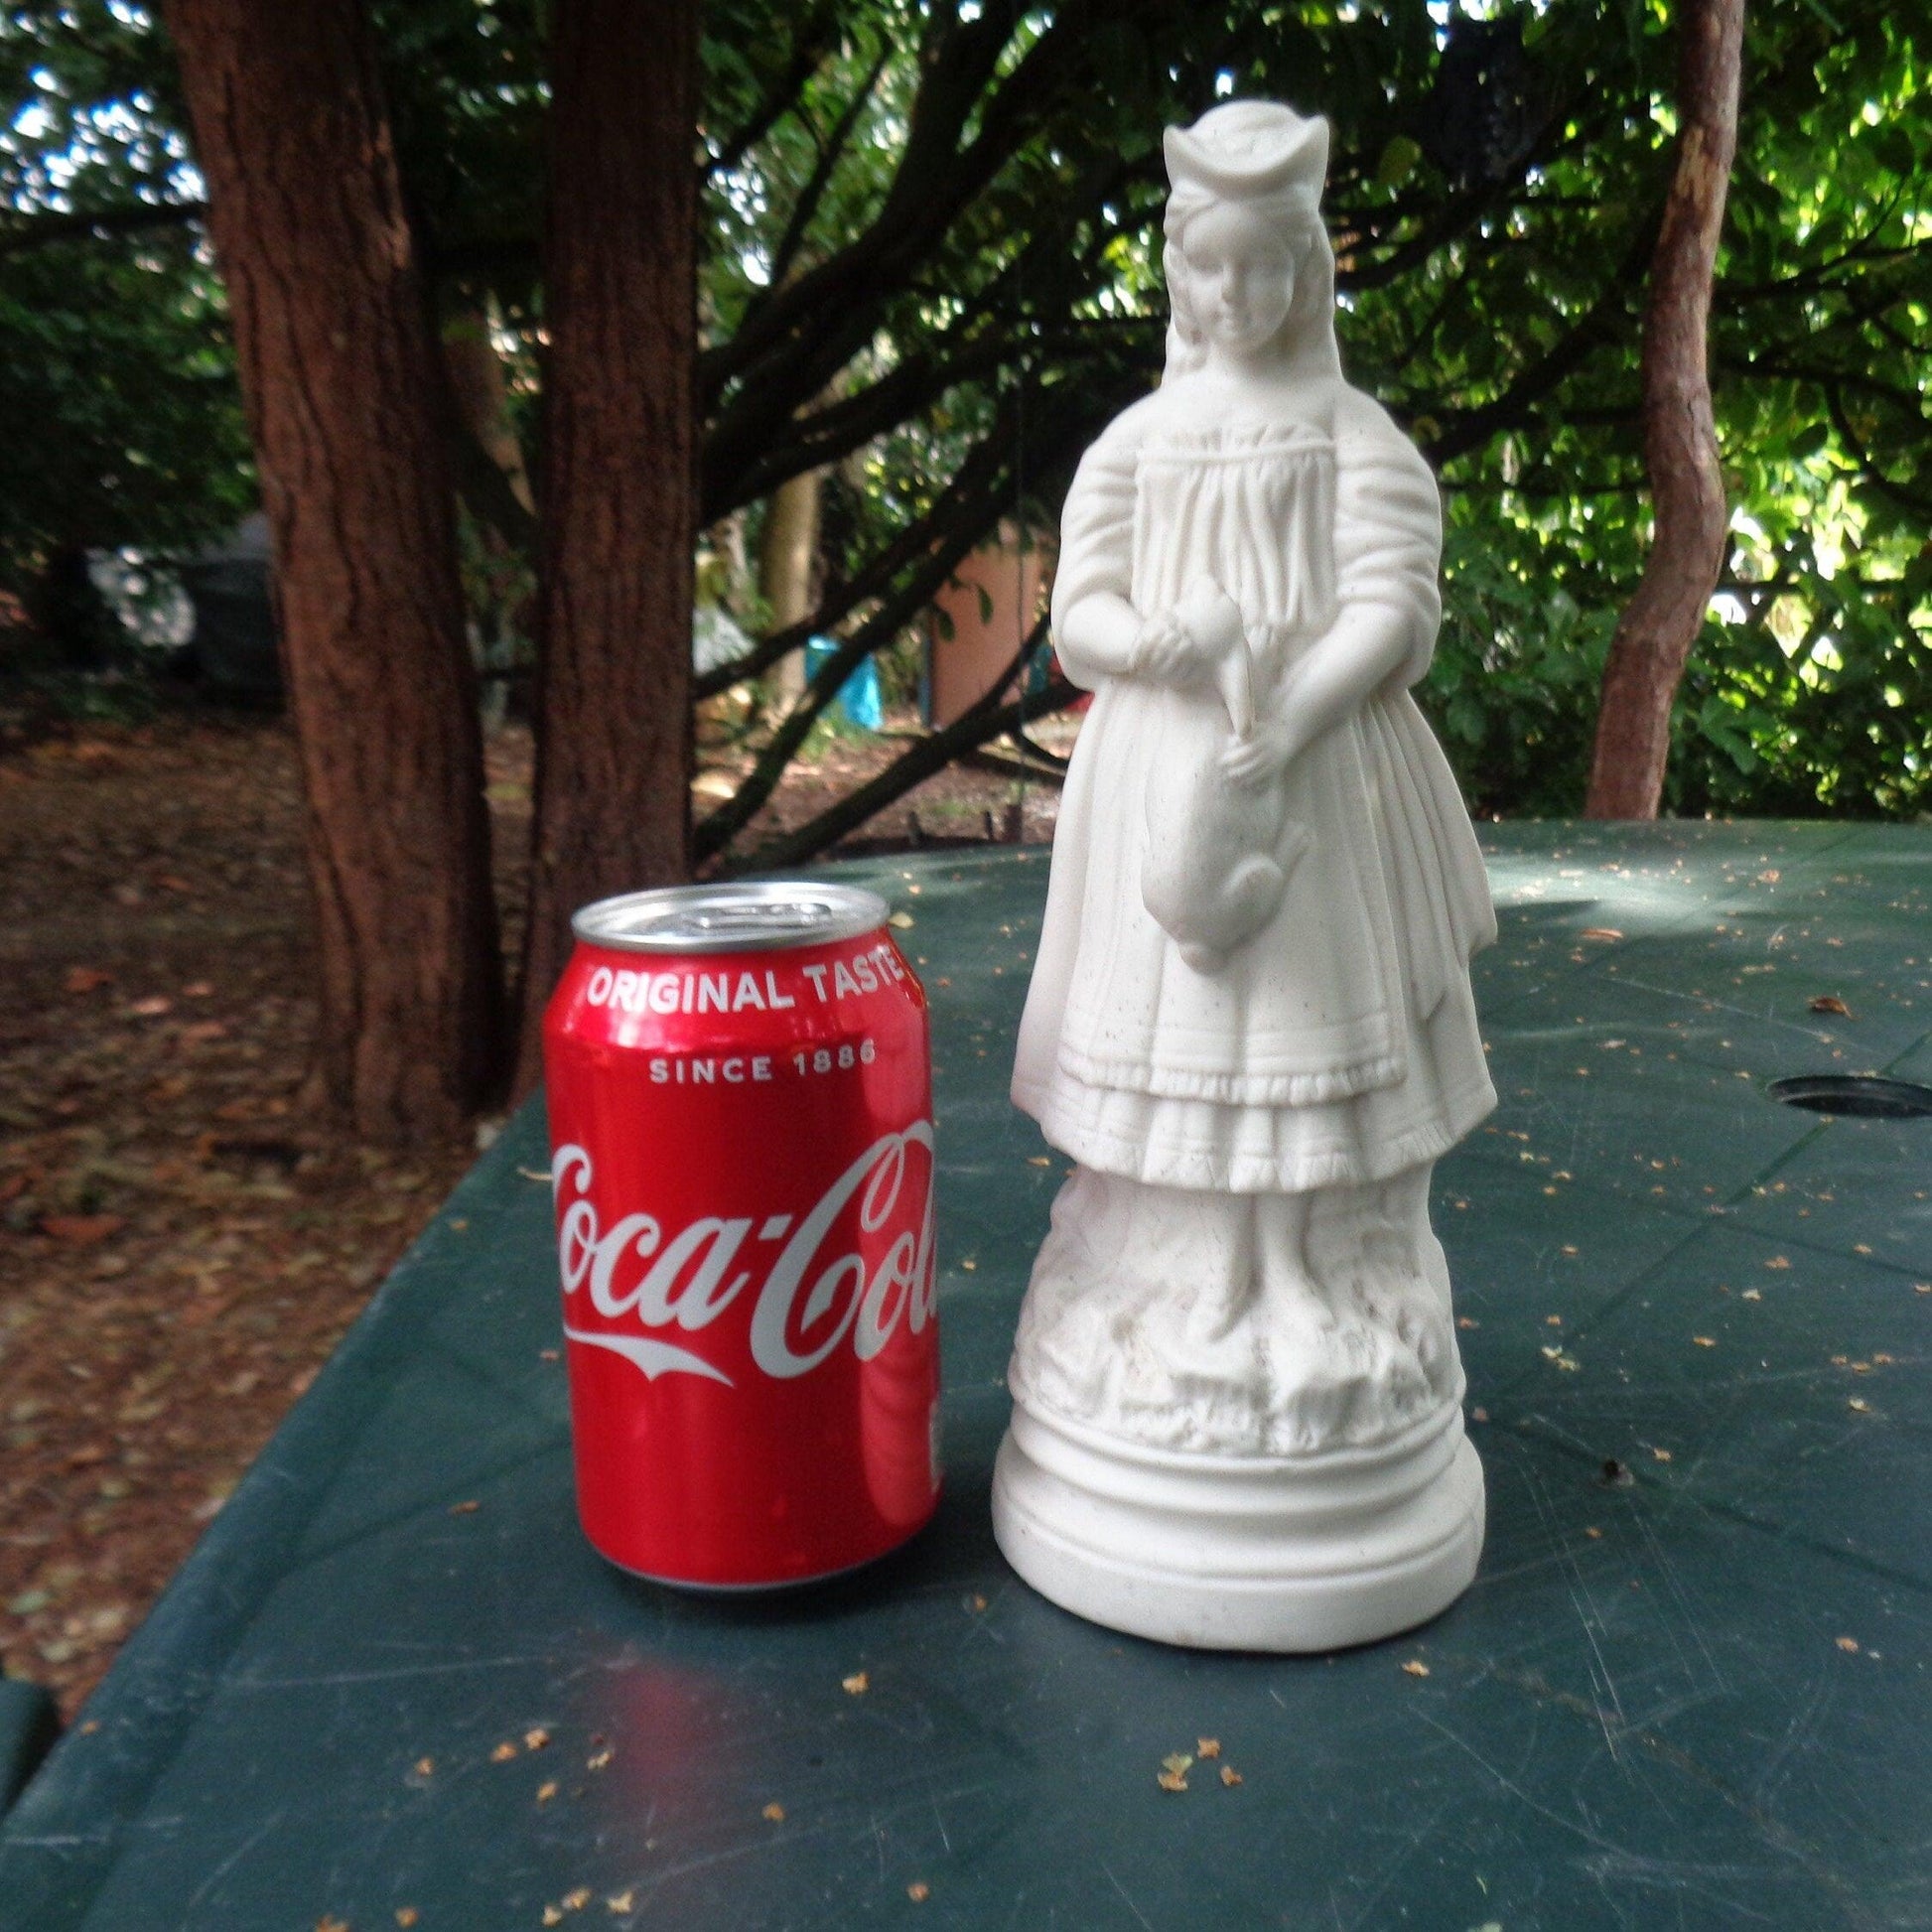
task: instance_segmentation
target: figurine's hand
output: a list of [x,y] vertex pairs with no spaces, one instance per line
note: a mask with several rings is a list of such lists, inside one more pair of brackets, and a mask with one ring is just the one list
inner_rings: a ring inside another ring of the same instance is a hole
[[1272,781],[1286,768],[1300,749],[1299,740],[1282,724],[1264,724],[1249,737],[1233,739],[1219,754],[1220,763],[1231,781],[1237,785],[1258,788]]
[[1211,672],[1214,661],[1174,611],[1157,614],[1144,621],[1135,645],[1131,665],[1132,673],[1166,685],[1189,685],[1203,681]]
[[1229,655],[1246,647],[1239,608],[1213,580],[1202,575],[1191,582],[1177,605],[1172,610],[1156,614],[1145,621],[1135,646],[1131,668],[1134,673],[1162,683],[1184,686],[1209,682]]

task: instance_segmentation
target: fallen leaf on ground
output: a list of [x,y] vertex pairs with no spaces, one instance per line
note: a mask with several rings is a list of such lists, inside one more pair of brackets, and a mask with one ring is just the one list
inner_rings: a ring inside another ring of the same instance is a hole
[[1221,1746],[1218,1738],[1202,1737],[1196,1741],[1196,1753],[1199,1758],[1206,1760],[1218,1758],[1221,1752]]
[[70,995],[81,995],[95,990],[104,985],[112,983],[114,975],[105,969],[83,966],[75,966],[69,969],[64,979],[64,990]]
[[858,1696],[867,1692],[869,1688],[869,1674],[861,1670],[842,1679],[842,1687],[849,1695]]
[[103,1213],[90,1215],[52,1215],[43,1217],[38,1224],[42,1232],[68,1245],[86,1246],[94,1245],[119,1231],[124,1224],[123,1216]]
[[1811,998],[1808,1002],[1808,1010],[1813,1013],[1837,1015],[1848,1019],[1852,1017],[1850,1009],[1842,999],[1834,995],[1822,995]]
[[774,1801],[766,1804],[762,1809],[761,1815],[766,1821],[776,1823],[784,1821],[786,1814],[783,1805]]
[[513,1741],[505,1740],[495,1745],[489,1754],[490,1761],[499,1763],[509,1761],[517,1755],[517,1746]]
[[908,1898],[914,1902],[923,1902],[930,1896],[930,1887],[925,1881],[915,1880],[908,1884],[906,1888]]
[[1403,1672],[1418,1678],[1426,1678],[1431,1674],[1430,1667],[1418,1659],[1411,1659],[1403,1663],[1400,1667]]
[[1224,1765],[1220,1769],[1219,1774],[1220,1780],[1224,1786],[1230,1788],[1241,1785],[1244,1781],[1242,1775],[1229,1766]]
[[1590,927],[1583,930],[1581,937],[1586,940],[1608,941],[1621,940],[1624,935],[1620,929],[1605,927]]

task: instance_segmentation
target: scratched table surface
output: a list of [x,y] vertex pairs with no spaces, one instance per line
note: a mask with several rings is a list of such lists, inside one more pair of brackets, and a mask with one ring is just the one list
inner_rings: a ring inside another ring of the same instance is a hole
[[[1932,1079],[1932,832],[1815,824],[1490,828],[1503,940],[1476,963],[1501,1109],[1438,1173],[1437,1212],[1456,1279],[1472,1430],[1488,1475],[1488,1539],[1474,1588],[1435,1624],[1396,1642],[1307,1660],[1187,1653],[1120,1637],[1059,1612],[1011,1577],[990,1538],[988,1499],[1015,1310],[1061,1172],[1004,1092],[1047,869],[1037,851],[848,868],[904,907],[935,1010],[948,1493],[934,1526],[901,1554],[844,1583],[749,1602],[693,1598],[624,1579],[592,1555],[574,1526],[541,1120],[526,1111],[451,1199],[264,1453],[0,1833],[0,1924],[14,1932],[537,1926],[1178,1928],[1883,1927],[1932,1925],[1932,1121],[1822,1118],[1766,1096],[1778,1075],[1874,1070]],[[1155,1777],[1204,1737],[1220,1746],[1171,1793]]]

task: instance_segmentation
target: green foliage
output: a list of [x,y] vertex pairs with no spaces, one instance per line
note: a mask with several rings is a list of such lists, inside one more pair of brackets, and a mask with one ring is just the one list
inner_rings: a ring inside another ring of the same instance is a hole
[[0,589],[28,591],[49,551],[59,546],[168,550],[210,536],[245,513],[253,494],[248,453],[216,292],[188,235],[176,233],[110,252],[68,240],[9,263],[0,279]]
[[147,228],[98,241],[67,216],[188,199],[197,189],[173,120],[173,70],[143,17],[130,7],[76,0],[61,7],[10,7],[0,19],[0,85],[6,89],[7,119],[0,131],[0,199],[23,230],[40,221],[56,238],[0,256],[0,589],[30,595],[49,554],[78,548],[168,549],[192,544],[232,523],[253,498],[252,479],[217,282],[197,234],[184,227]]
[[[1715,410],[1733,510],[1733,546],[1677,706],[1665,809],[1679,812],[1915,814],[1932,808],[1932,610],[1927,601],[1932,504],[1925,394],[1932,357],[1932,147],[1925,116],[1932,23],[1907,9],[1777,0],[1748,10],[1743,117],[1712,326]],[[1437,457],[1449,496],[1446,627],[1427,702],[1473,800],[1513,814],[1576,810],[1587,773],[1598,671],[1615,617],[1636,586],[1649,536],[1637,411],[1641,271],[1667,168],[1673,46],[1655,9],[1627,15],[1625,36],[1603,34],[1601,10],[1555,5],[1533,17],[1533,87],[1556,106],[1543,154],[1508,198],[1411,273],[1360,295],[1348,334],[1355,377],[1396,406]]]
[[[1438,464],[1448,499],[1445,628],[1426,702],[1474,803],[1508,814],[1574,812],[1582,798],[1602,657],[1649,544],[1638,416],[1642,285],[1672,156],[1673,9],[1662,0],[1500,0],[1453,30],[1482,55],[1479,98],[1424,0],[1227,1],[1216,8],[1096,0],[1032,12],[1014,0],[716,0],[705,10],[704,477],[708,517],[739,520],[716,554],[755,554],[760,503],[788,476],[823,471],[824,599],[810,625],[890,651],[921,605],[931,572],[1007,516],[1049,525],[1075,456],[1104,420],[1159,376],[1164,327],[1159,130],[1231,93],[1282,96],[1334,124],[1328,217],[1339,255],[1343,345],[1353,379],[1386,401]],[[1932,355],[1932,23],[1882,0],[1753,0],[1738,160],[1712,329],[1716,412],[1735,511],[1732,556],[1680,699],[1666,805],[1677,811],[1915,813],[1932,809],[1932,471],[1924,400]],[[192,227],[122,225],[132,207],[196,197],[165,46],[127,0],[0,10],[0,78],[14,104],[0,181],[18,234],[70,208],[102,212],[94,235],[23,250],[0,222],[0,583],[17,583],[61,533],[157,547],[226,512],[247,485],[217,297]],[[537,0],[374,0],[399,155],[439,296],[496,318],[520,429],[534,435],[541,352],[542,7]],[[471,575],[504,606],[528,565],[482,544]]]

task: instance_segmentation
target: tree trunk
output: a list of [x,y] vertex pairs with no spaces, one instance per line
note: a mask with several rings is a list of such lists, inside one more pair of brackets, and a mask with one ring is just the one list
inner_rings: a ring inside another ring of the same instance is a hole
[[[768,610],[770,630],[782,630],[800,622],[813,611],[813,571],[818,549],[821,493],[821,474],[813,470],[794,476],[778,486],[769,499],[759,552],[759,589]],[[781,714],[799,699],[805,686],[803,649],[788,654],[766,674],[766,694]]]
[[1675,172],[1652,264],[1642,351],[1643,418],[1654,521],[1653,544],[1641,582],[1614,634],[1604,672],[1586,814],[1602,820],[1656,817],[1668,758],[1670,709],[1724,561],[1727,513],[1709,385],[1707,332],[1714,272],[1736,137],[1743,0],[1682,0],[1678,104],[1680,132]]
[[544,380],[543,532],[540,556],[539,736],[529,924],[524,954],[519,1091],[540,1074],[540,1015],[570,950],[569,915],[581,904],[611,893],[680,881],[689,871],[690,649],[696,509],[695,296],[697,8],[694,0],[556,0],[554,19],[546,243],[546,317],[551,334]]
[[483,1099],[500,1068],[503,1009],[479,728],[459,581],[451,482],[438,412],[440,371],[380,93],[372,40],[358,0],[167,0],[209,205],[209,227],[224,277],[278,578],[285,677],[306,789],[309,868],[316,901],[321,1086],[362,1135],[399,1141],[449,1129]]

